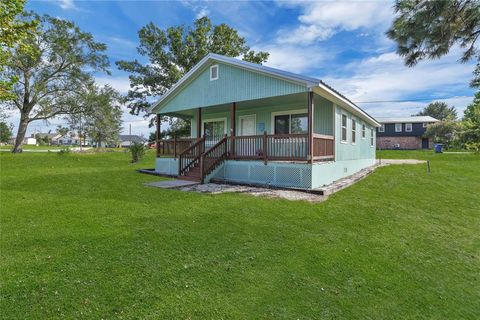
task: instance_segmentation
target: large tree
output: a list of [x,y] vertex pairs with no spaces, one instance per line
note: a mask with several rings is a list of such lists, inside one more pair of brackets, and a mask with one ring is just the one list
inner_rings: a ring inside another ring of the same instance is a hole
[[[20,19],[24,9],[25,0],[2,0],[0,3],[0,101],[4,101],[14,97],[13,86],[18,79],[17,77],[11,75],[7,76],[3,71],[8,59],[9,59],[12,49],[22,44],[21,40],[34,30],[37,23],[38,22],[34,19],[27,21]],[[23,50],[28,53],[28,48],[24,46]]]
[[3,143],[7,143],[9,142],[12,135],[12,128],[11,124],[10,127],[6,122],[2,121],[0,121],[0,142]]
[[464,113],[464,117],[462,123],[462,133],[461,135],[463,143],[475,143],[480,144],[480,92],[477,92],[473,101],[466,109]]
[[207,16],[196,20],[191,28],[183,25],[171,27],[163,30],[151,22],[138,31],[140,43],[137,49],[140,54],[148,59],[149,63],[143,64],[137,60],[131,61],[120,61],[116,62],[119,69],[129,72],[129,76],[131,88],[127,95],[128,107],[131,113],[136,115],[146,112],[150,105],[152,97],[159,96],[163,94],[208,53],[215,53],[232,57],[240,57],[247,61],[261,64],[268,59],[269,54],[265,52],[254,53],[247,44],[245,39],[238,34],[237,30],[225,24],[213,25]]
[[445,120],[455,120],[457,117],[457,112],[454,106],[450,107],[447,103],[443,102],[437,102],[439,101],[435,102],[432,102],[421,111],[418,113],[414,115],[419,116],[430,116],[438,120],[444,121]]
[[423,59],[436,59],[446,55],[454,45],[459,45],[463,50],[461,61],[465,63],[473,59],[477,59],[477,66],[474,72],[474,78],[470,84],[475,87],[480,87],[480,54],[478,49],[477,40],[480,35],[480,2],[476,0],[438,0],[434,1],[422,0],[396,0],[394,8],[397,15],[386,35],[397,43],[397,53],[404,57],[406,65],[413,66]]
[[121,108],[122,98],[120,94],[110,86],[99,87],[93,83],[89,83],[84,90],[75,100],[70,102],[71,105],[77,105],[77,109],[82,112],[71,114],[66,117],[69,127],[72,131],[76,131],[79,137],[89,137],[99,146],[104,143],[109,144],[116,143],[121,129],[122,119],[122,112]]
[[27,35],[22,42],[34,49],[35,55],[27,54],[22,46],[15,48],[7,62],[6,70],[9,75],[18,77],[18,83],[14,86],[15,97],[7,102],[7,106],[19,110],[20,114],[17,136],[14,147],[12,152],[17,152],[21,146],[28,126],[32,121],[47,120],[55,116],[80,112],[75,104],[71,105],[68,101],[75,98],[82,90],[83,86],[91,81],[91,71],[103,71],[107,72],[108,62],[107,56],[103,54],[106,49],[106,45],[95,41],[90,33],[82,32],[74,23],[48,16],[40,17],[31,13],[25,19],[38,19],[40,23],[35,33]]

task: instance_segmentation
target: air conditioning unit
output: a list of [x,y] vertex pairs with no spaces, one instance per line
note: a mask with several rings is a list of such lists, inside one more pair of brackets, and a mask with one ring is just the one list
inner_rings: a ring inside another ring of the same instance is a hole
[[396,149],[400,149],[400,144],[394,144],[394,148]]

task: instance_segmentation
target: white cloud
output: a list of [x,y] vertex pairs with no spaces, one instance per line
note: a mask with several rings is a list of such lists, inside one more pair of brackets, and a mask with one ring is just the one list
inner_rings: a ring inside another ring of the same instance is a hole
[[[468,82],[472,76],[473,64],[458,64],[459,55],[458,50],[453,50],[450,54],[439,60],[431,61],[424,61],[412,68],[404,66],[402,58],[392,52],[381,54],[375,57],[369,58],[346,65],[344,71],[348,71],[352,75],[339,77],[332,75],[321,78],[361,106],[368,112],[375,116],[407,116],[418,111],[430,102],[422,98],[433,97],[432,101],[440,100],[456,106],[460,114],[472,99],[473,94],[469,96]],[[399,100],[403,101],[409,99],[413,101],[397,102],[364,103],[374,101],[390,101]],[[443,99],[436,99],[436,97],[444,97],[450,96],[453,98]],[[418,97],[423,101],[415,101]]]
[[271,44],[254,48],[253,49],[257,51],[261,50],[269,52],[270,55],[265,65],[276,68],[292,72],[299,73],[310,71],[313,66],[317,66],[327,58],[320,49],[312,46],[310,47],[301,47],[285,44]]
[[59,5],[62,9],[66,10],[70,10],[78,8],[75,5],[74,0],[61,0],[59,1]]
[[210,11],[205,7],[201,7],[201,8],[194,10],[197,11],[196,14],[196,18],[198,19],[209,15],[210,13]]
[[128,92],[130,88],[130,83],[129,79],[127,75],[123,76],[117,76],[105,77],[103,76],[99,77],[95,77],[95,81],[98,85],[103,86],[108,84],[109,85],[121,93],[124,94]]
[[348,1],[326,2],[289,2],[288,6],[300,6],[303,12],[299,17],[300,25],[292,31],[290,30],[280,30],[278,41],[282,43],[309,44],[319,41],[326,40],[341,31],[351,31],[361,29],[369,29],[381,26],[382,28],[392,21],[393,13],[391,3],[386,1]]

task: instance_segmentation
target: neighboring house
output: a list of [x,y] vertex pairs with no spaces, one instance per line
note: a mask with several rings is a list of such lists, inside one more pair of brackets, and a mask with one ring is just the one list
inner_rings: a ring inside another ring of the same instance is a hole
[[64,135],[57,134],[53,139],[52,137],[52,144],[55,145],[80,145],[80,137],[77,135],[70,133],[68,133]]
[[24,142],[22,142],[26,145],[36,145],[37,143],[37,142],[36,138],[32,137],[26,137],[28,138],[24,138]]
[[136,135],[119,135],[118,139],[119,143],[119,147],[128,147],[135,142],[144,144],[147,140],[144,137]]
[[52,142],[60,137],[61,135],[57,133],[37,133],[32,135],[32,136],[37,138],[38,139],[42,139],[42,141],[45,137],[47,138],[49,143],[52,144]]
[[413,116],[411,117],[385,118],[376,118],[381,125],[381,126],[377,128],[377,149],[428,149],[432,147],[432,139],[423,136],[428,125],[440,121],[430,116]]
[[162,140],[157,142],[156,172],[194,181],[205,182],[212,180],[236,183],[307,189],[317,188],[375,164],[375,128],[379,126],[378,122],[349,100],[320,80],[215,54],[208,54],[151,107],[150,112],[157,114],[157,138],[160,131],[159,119],[162,115],[191,118],[191,138]]

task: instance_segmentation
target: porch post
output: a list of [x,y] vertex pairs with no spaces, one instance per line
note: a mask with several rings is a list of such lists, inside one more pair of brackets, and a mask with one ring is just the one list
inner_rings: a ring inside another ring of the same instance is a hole
[[156,114],[156,156],[159,157],[160,157],[160,123],[161,119],[160,114]]
[[201,138],[202,136],[202,128],[201,124],[202,124],[201,118],[202,114],[201,108],[198,108],[197,111],[197,138]]
[[236,102],[233,102],[231,107],[231,111],[230,130],[231,141],[230,146],[230,157],[234,158],[235,154],[235,142],[234,138],[236,134]]
[[313,163],[313,129],[314,107],[314,95],[313,91],[309,91],[308,94],[308,125],[308,153],[307,158],[309,163]]

